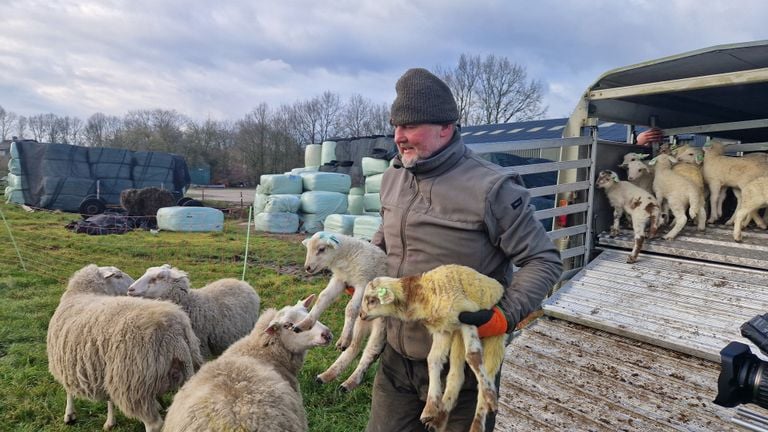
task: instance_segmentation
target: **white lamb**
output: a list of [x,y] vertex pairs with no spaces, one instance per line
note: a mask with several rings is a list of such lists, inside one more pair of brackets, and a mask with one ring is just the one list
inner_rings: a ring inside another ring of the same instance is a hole
[[[737,209],[741,204],[741,188],[751,181],[764,175],[768,170],[768,164],[762,162],[760,158],[748,157],[730,157],[724,155],[724,145],[717,141],[710,141],[704,148],[704,155],[703,174],[710,191],[710,204],[711,212],[708,222],[713,223],[722,216],[722,206],[725,195],[720,193],[722,187],[732,187],[739,202]],[[766,225],[755,210],[750,216],[761,228],[765,229]],[[726,223],[733,223],[735,216]]]
[[735,241],[740,242],[742,239],[742,226],[747,224],[751,215],[759,209],[764,207],[768,207],[768,177],[764,176],[753,180],[745,184],[742,189],[742,199],[734,216],[734,229],[733,236]]
[[91,264],[74,273],[49,324],[47,338],[47,347],[49,370],[56,380],[62,384],[67,394],[64,422],[71,423],[76,419],[74,397],[96,400],[107,400],[108,411],[103,430],[109,430],[116,424],[113,409],[113,403],[127,416],[143,421],[146,431],[160,431],[163,423],[156,398],[170,390],[174,390],[190,378],[203,361],[199,351],[199,342],[193,331],[188,317],[178,306],[171,303],[126,297],[125,293],[132,279],[114,267],[101,267]]
[[650,155],[641,153],[627,153],[624,157],[623,162],[619,166],[627,171],[627,178],[629,182],[643,189],[650,193],[653,193],[653,184],[654,172],[653,167],[643,160]]
[[[635,263],[646,237],[646,225],[648,226],[647,237],[652,239],[656,234],[660,213],[660,209],[656,198],[652,195],[634,184],[624,181],[620,181],[616,172],[605,170],[599,173],[596,183],[597,187],[604,190],[614,210],[614,217],[611,235],[618,235],[620,219],[625,212],[631,217],[634,235],[634,247],[627,259],[627,263]],[[632,161],[629,165],[640,163],[639,161]]]
[[315,299],[313,295],[293,306],[284,307],[279,311],[268,309],[261,316],[251,333],[234,344],[216,359],[204,365],[196,375],[179,390],[168,410],[164,431],[170,432],[238,431],[261,432],[303,432],[309,429],[297,375],[304,362],[306,351],[312,347],[329,344],[333,336],[326,326],[317,321],[310,330],[299,333],[294,332],[294,324],[304,318],[308,313],[307,309]]
[[166,264],[159,267],[151,267],[128,288],[128,295],[156,299],[168,300],[179,305],[189,316],[194,330],[200,341],[203,357],[219,355],[233,343],[250,332],[258,318],[260,306],[260,297],[248,283],[230,278],[215,281],[199,289],[191,289],[187,273]]
[[663,238],[667,240],[674,239],[684,227],[687,221],[686,209],[692,219],[696,219],[698,230],[702,231],[706,230],[706,215],[705,204],[702,190],[698,189],[696,185],[688,179],[672,170],[672,164],[678,161],[675,158],[662,152],[650,162],[655,165],[654,191],[658,203],[662,205],[666,202],[675,219],[675,224]]
[[386,254],[379,248],[364,240],[340,234],[320,231],[302,242],[307,249],[305,264],[305,270],[312,274],[328,269],[332,271],[332,277],[325,289],[320,293],[318,301],[306,319],[296,325],[297,329],[302,330],[312,325],[334,300],[339,297],[346,286],[352,287],[354,292],[345,309],[344,327],[336,348],[344,350],[334,363],[324,372],[317,377],[318,381],[327,383],[337,378],[340,373],[345,370],[358,354],[366,337],[370,335],[362,356],[355,370],[340,387],[347,392],[360,384],[366,371],[382,350],[385,342],[385,327],[381,319],[370,322],[359,319],[359,313],[365,287],[374,277],[386,274]]
[[[443,265],[420,275],[400,278],[377,277],[366,286],[361,316],[364,320],[380,317],[393,317],[406,321],[421,321],[434,338],[427,359],[429,382],[426,405],[420,416],[421,421],[432,430],[443,431],[448,422],[448,417],[456,402],[459,391],[464,380],[465,361],[477,377],[478,387],[477,405],[470,432],[484,431],[486,414],[497,409],[497,395],[493,379],[500,369],[503,360],[505,335],[489,336],[480,340],[476,326],[463,324],[458,319],[459,313],[466,311],[472,312],[482,309],[489,309],[498,303],[505,289],[499,282],[468,267],[457,265]],[[450,364],[444,395],[442,391],[441,370],[450,352]]]

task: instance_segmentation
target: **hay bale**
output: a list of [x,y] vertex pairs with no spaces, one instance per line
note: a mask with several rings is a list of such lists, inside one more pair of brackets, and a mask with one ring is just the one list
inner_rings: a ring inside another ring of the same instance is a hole
[[175,200],[171,192],[166,190],[155,187],[148,187],[140,189],[126,189],[121,192],[120,197],[120,203],[130,216],[155,216],[159,208],[175,206]]

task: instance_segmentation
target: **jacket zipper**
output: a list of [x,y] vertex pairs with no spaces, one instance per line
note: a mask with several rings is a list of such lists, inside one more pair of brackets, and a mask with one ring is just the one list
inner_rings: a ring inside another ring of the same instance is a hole
[[[402,254],[400,263],[398,269],[397,276],[401,277],[404,275],[401,274],[407,252],[407,242],[405,234],[405,229],[406,221],[411,209],[419,194],[418,191],[419,187],[418,182],[415,181],[415,176],[412,176],[409,185],[409,189],[414,190],[414,182],[416,186],[414,193],[403,214],[401,221],[400,230]],[[403,355],[407,357],[408,355],[405,350],[403,322],[399,321],[398,343],[399,347],[399,352]]]

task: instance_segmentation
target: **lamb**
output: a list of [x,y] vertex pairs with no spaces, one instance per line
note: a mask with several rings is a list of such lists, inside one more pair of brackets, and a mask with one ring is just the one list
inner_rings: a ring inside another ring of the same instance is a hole
[[258,317],[260,306],[260,297],[248,283],[230,278],[215,281],[200,289],[191,289],[187,273],[166,264],[159,267],[151,267],[128,288],[128,295],[156,299],[168,300],[179,305],[189,316],[194,330],[199,339],[201,352],[205,358],[220,354],[233,343],[250,332]]
[[74,273],[50,321],[47,336],[47,347],[49,370],[55,379],[64,386],[67,396],[64,423],[72,423],[76,418],[74,396],[94,400],[107,400],[107,419],[103,426],[103,430],[110,430],[116,423],[113,410],[114,403],[126,416],[142,420],[147,431],[160,431],[163,423],[156,397],[177,388],[193,375],[203,362],[199,349],[199,342],[193,331],[188,317],[178,306],[167,302],[152,301],[124,296],[132,279],[115,267],[101,267],[91,264]]
[[703,190],[698,189],[690,180],[672,170],[672,164],[678,160],[666,153],[661,153],[650,162],[656,166],[656,173],[654,181],[654,191],[658,203],[662,205],[666,202],[675,219],[675,224],[663,238],[667,240],[674,239],[684,227],[687,221],[686,212],[687,208],[691,218],[697,220],[697,229],[703,232],[706,228],[706,214]]
[[149,187],[140,189],[126,189],[120,192],[120,203],[130,216],[155,216],[159,208],[174,206],[176,202],[171,192],[166,190],[155,187]]
[[644,160],[648,155],[639,153],[627,153],[624,157],[623,162],[619,166],[627,170],[627,177],[629,182],[650,193],[654,192],[652,187],[654,175],[653,167],[649,166]]
[[745,184],[742,189],[742,198],[736,211],[734,217],[734,230],[733,234],[734,240],[738,242],[742,241],[742,226],[748,223],[750,216],[759,209],[763,207],[768,207],[768,177],[764,176],[753,180]]
[[312,274],[329,268],[334,274],[325,289],[320,293],[318,302],[312,309],[307,318],[296,326],[299,331],[310,327],[330,304],[338,298],[345,286],[353,287],[354,292],[345,309],[345,318],[342,333],[336,347],[344,351],[325,372],[317,376],[317,380],[323,383],[327,383],[337,378],[340,373],[347,368],[360,351],[365,337],[370,335],[363,354],[356,369],[340,387],[345,391],[350,391],[360,384],[366,371],[382,350],[385,342],[385,325],[379,320],[369,322],[361,320],[358,315],[366,285],[375,277],[386,274],[386,254],[379,248],[366,241],[345,235],[320,231],[302,242],[307,249],[305,270]]
[[293,324],[303,319],[314,299],[312,295],[292,306],[283,307],[280,311],[269,309],[264,312],[249,335],[236,342],[219,357],[203,366],[198,373],[179,390],[168,410],[164,432],[227,431],[271,432],[276,431],[296,432],[309,430],[297,374],[304,362],[306,352],[312,347],[330,344],[332,335],[328,328],[318,321],[307,331],[296,333]]
[[[729,157],[724,155],[724,145],[718,141],[711,141],[704,146],[704,156],[703,175],[710,191],[710,204],[711,212],[708,222],[713,223],[722,216],[722,206],[725,196],[720,194],[721,188],[726,187],[738,188],[739,192],[734,191],[739,202],[737,209],[741,204],[741,195],[740,191],[744,185],[755,179],[765,175],[766,170],[768,170],[768,164],[762,163],[759,158]],[[755,210],[750,217],[764,230],[766,226]],[[727,223],[732,223],[735,218],[733,217]]]
[[[655,197],[649,193],[629,182],[620,181],[616,173],[608,169],[600,172],[596,183],[597,187],[604,190],[614,210],[614,218],[611,235],[618,235],[620,219],[625,212],[631,217],[634,234],[634,247],[627,259],[627,263],[634,263],[643,245],[646,235],[646,225],[649,225],[648,234],[649,239],[655,237],[660,216],[660,208]],[[629,165],[640,163],[639,161],[633,161]]]
[[[468,267],[457,265],[443,265],[420,275],[399,278],[377,277],[366,286],[361,316],[365,320],[389,316],[406,321],[421,321],[432,335],[433,341],[427,360],[429,383],[426,405],[420,416],[421,421],[431,429],[442,432],[447,424],[449,414],[455,405],[457,396],[464,379],[464,368],[465,360],[476,375],[478,383],[477,407],[470,431],[475,432],[484,430],[486,414],[497,409],[497,394],[492,378],[498,373],[503,359],[505,335],[493,336],[479,339],[476,326],[462,324],[458,318],[460,312],[492,308],[502,297],[504,289],[499,282]],[[445,392],[442,396],[441,370],[450,351],[450,367],[446,382]]]
[[671,154],[680,162],[673,166],[673,171],[691,180],[696,186],[702,190],[706,189],[703,176],[700,166],[703,162],[703,153],[700,149],[686,145],[682,145],[671,150]]

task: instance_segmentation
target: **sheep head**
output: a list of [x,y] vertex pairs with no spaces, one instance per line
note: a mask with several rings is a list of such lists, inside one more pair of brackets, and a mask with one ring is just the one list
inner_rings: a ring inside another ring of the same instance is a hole
[[638,179],[645,175],[649,175],[650,171],[649,167],[644,163],[640,161],[633,161],[628,164],[627,171],[627,176],[628,180],[633,181]]
[[613,171],[609,170],[604,170],[600,172],[596,181],[596,187],[605,189],[608,188],[614,184],[619,182],[619,178],[617,174]]
[[133,283],[133,279],[116,267],[108,266],[100,267],[94,264],[90,264],[77,271],[70,277],[66,290],[70,292],[101,294],[116,296],[125,295],[129,286]]
[[361,319],[368,320],[383,316],[398,316],[397,300],[401,299],[402,295],[402,287],[400,279],[388,277],[376,277],[368,283],[365,290],[360,315]]
[[622,168],[627,168],[628,164],[633,161],[637,161],[646,159],[649,155],[645,153],[636,153],[632,152],[624,155],[623,160],[623,161],[619,166]]
[[341,237],[335,234],[323,231],[319,231],[309,238],[305,239],[302,243],[306,248],[307,252],[304,265],[305,271],[310,274],[314,274],[329,268],[333,259],[333,251],[341,245]]
[[703,154],[702,150],[691,146],[686,145],[677,148],[672,154],[678,159],[678,161],[692,164],[701,165],[703,162]]
[[168,299],[174,289],[180,290],[185,293],[189,291],[189,282],[187,273],[172,267],[168,263],[158,267],[151,267],[147,269],[145,273],[128,287],[128,295],[160,299]]
[[332,334],[326,326],[317,320],[310,330],[300,332],[296,332],[294,328],[295,323],[301,322],[309,313],[309,309],[315,301],[316,296],[312,294],[301,301],[300,299],[295,305],[285,307],[278,311],[272,319],[264,331],[269,337],[265,341],[265,346],[275,342],[279,339],[284,347],[292,353],[299,354],[304,352],[308,349],[317,346],[328,345],[332,339]]

